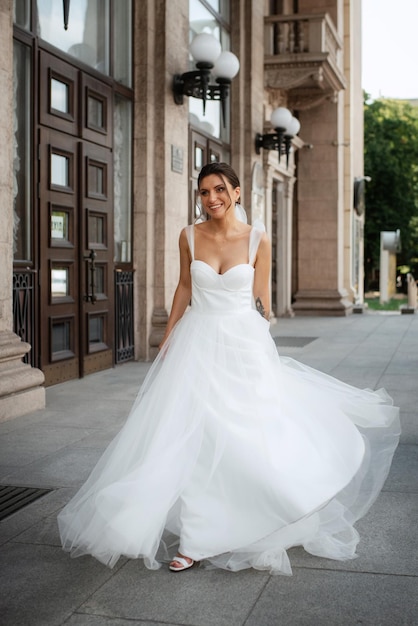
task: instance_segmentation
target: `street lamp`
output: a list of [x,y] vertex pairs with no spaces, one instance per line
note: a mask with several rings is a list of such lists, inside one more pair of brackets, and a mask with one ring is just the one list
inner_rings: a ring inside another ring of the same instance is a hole
[[[202,33],[195,36],[190,46],[190,53],[195,61],[197,70],[190,71],[182,74],[176,74],[173,79],[173,92],[175,104],[181,105],[184,101],[184,96],[194,97],[203,100],[203,114],[205,114],[206,100],[217,100],[221,102],[222,114],[224,125],[226,117],[225,104],[229,94],[229,88],[232,80],[238,72],[240,66],[238,58],[230,51],[222,51],[221,45],[215,37],[206,33]],[[211,84],[212,75],[217,84]]]
[[270,122],[276,132],[272,133],[262,134],[256,133],[255,145],[256,153],[260,154],[261,148],[269,150],[277,150],[279,163],[283,151],[286,155],[286,167],[288,167],[289,157],[292,139],[300,131],[300,123],[286,107],[278,107],[271,114]]

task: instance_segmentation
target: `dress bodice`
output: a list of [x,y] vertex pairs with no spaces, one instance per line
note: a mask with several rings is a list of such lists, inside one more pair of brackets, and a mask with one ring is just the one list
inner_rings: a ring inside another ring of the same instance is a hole
[[192,310],[196,312],[224,314],[247,310],[254,307],[253,287],[254,275],[254,263],[257,250],[263,231],[253,227],[250,233],[248,263],[237,264],[222,274],[217,273],[214,268],[205,262],[194,258],[194,225],[187,227],[186,231],[192,260],[190,269],[192,281]]

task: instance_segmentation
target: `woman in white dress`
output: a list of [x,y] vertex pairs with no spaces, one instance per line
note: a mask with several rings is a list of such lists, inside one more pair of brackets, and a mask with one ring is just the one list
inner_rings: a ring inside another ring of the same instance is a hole
[[131,558],[143,557],[147,568],[159,568],[161,560],[168,560],[167,543],[178,548],[169,568],[179,572],[203,561],[234,571],[247,567],[266,569],[273,573],[292,574],[286,549],[300,544],[312,554],[341,560],[354,558],[359,536],[353,524],[366,513],[383,487],[399,437],[399,412],[385,391],[360,390],[288,358],[280,358],[269,332],[269,297],[270,243],[263,229],[247,225],[237,204],[241,189],[235,172],[225,163],[210,163],[203,168],[197,181],[205,220],[182,230],[180,237],[180,277],[160,352],[148,373],[124,427],[109,446],[84,485],[58,516],[62,545],[73,556],[90,554],[111,568],[122,554]]

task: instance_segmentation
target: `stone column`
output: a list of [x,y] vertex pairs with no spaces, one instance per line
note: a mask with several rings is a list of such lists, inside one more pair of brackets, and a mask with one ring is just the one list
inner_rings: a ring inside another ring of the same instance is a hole
[[293,193],[295,181],[293,153],[291,156],[288,169],[283,165],[279,166],[277,152],[272,152],[264,155],[264,159],[266,175],[265,179],[266,199],[266,226],[268,234],[272,239],[273,235],[270,231],[272,220],[272,197],[273,187],[277,186],[277,200],[276,204],[277,218],[277,240],[276,275],[277,303],[271,303],[275,308],[274,312],[277,317],[293,317],[293,313],[291,301],[292,291],[291,285],[292,273],[292,251]]
[[136,13],[136,29],[143,36],[135,38],[135,75],[134,194],[134,262],[136,273],[136,301],[135,314],[137,322],[136,338],[137,358],[153,359],[157,353],[159,344],[163,336],[179,276],[179,262],[178,239],[181,229],[187,225],[189,189],[188,170],[188,97],[181,106],[174,103],[172,90],[173,76],[188,71],[188,0],[149,0],[139,4]]
[[356,312],[359,312],[364,300],[364,213],[359,214],[353,209],[354,191],[354,179],[364,177],[364,132],[363,93],[361,81],[361,40],[357,37],[357,33],[361,32],[361,3],[344,0],[344,74],[347,86],[344,92],[344,153],[345,218],[344,239],[344,285],[352,299],[356,304]]
[[0,135],[3,139],[0,143],[0,315],[0,420],[8,419],[45,407],[45,391],[42,386],[44,379],[42,372],[22,362],[22,358],[30,349],[30,345],[21,341],[19,337],[13,333],[12,296],[13,256],[12,238],[13,222],[13,175],[12,164],[13,128],[12,124],[13,98],[13,53],[12,0],[0,0],[0,109],[3,113],[0,117]]
[[339,93],[336,102],[326,101],[317,107],[301,112],[300,118],[304,141],[314,146],[313,150],[304,150],[299,160],[298,171],[298,287],[293,308],[296,315],[318,315],[343,316],[352,311],[352,303],[347,299],[348,294],[344,286],[344,204],[343,181],[343,125],[344,107],[343,94]]
[[156,137],[156,126],[155,122],[156,110],[155,105],[156,21],[155,15],[157,7],[156,3],[149,1],[138,3],[135,8],[135,33],[141,33],[141,36],[134,36],[134,81],[135,89],[134,112],[133,165],[133,260],[135,272],[135,358],[145,360],[149,359],[149,338],[153,308],[153,296],[154,234],[153,229],[156,209],[154,175],[155,177],[154,156]]
[[251,0],[231,0],[231,50],[238,56],[240,63],[240,69],[238,74],[232,81],[231,92],[231,164],[240,179],[241,187],[241,201],[246,210],[249,221],[251,222],[253,208],[257,213],[257,207],[252,206],[254,197],[252,186],[252,176],[255,163],[262,164],[262,155],[255,155],[255,137],[257,132],[262,132],[264,103],[261,95],[264,90],[264,75],[263,71],[264,55],[264,3]]

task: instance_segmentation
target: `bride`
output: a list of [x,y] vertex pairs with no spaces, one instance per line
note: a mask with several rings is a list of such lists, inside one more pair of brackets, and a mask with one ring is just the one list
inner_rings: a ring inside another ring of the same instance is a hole
[[[183,571],[202,561],[233,571],[248,567],[291,575],[287,549],[298,544],[314,555],[342,560],[354,558],[359,536],[353,525],[370,507],[383,487],[399,437],[399,412],[386,392],[357,389],[289,358],[280,358],[269,332],[269,305],[270,243],[264,229],[248,225],[239,204],[240,183],[233,169],[225,163],[212,163],[201,168],[198,185],[204,219],[180,233],[180,276],[163,341],[122,430],[108,447],[85,484],[57,517],[63,548],[74,556],[89,554],[112,568],[121,555],[144,559],[146,567],[155,568],[168,559],[171,571]],[[170,562],[167,552],[176,545],[177,552]]]

